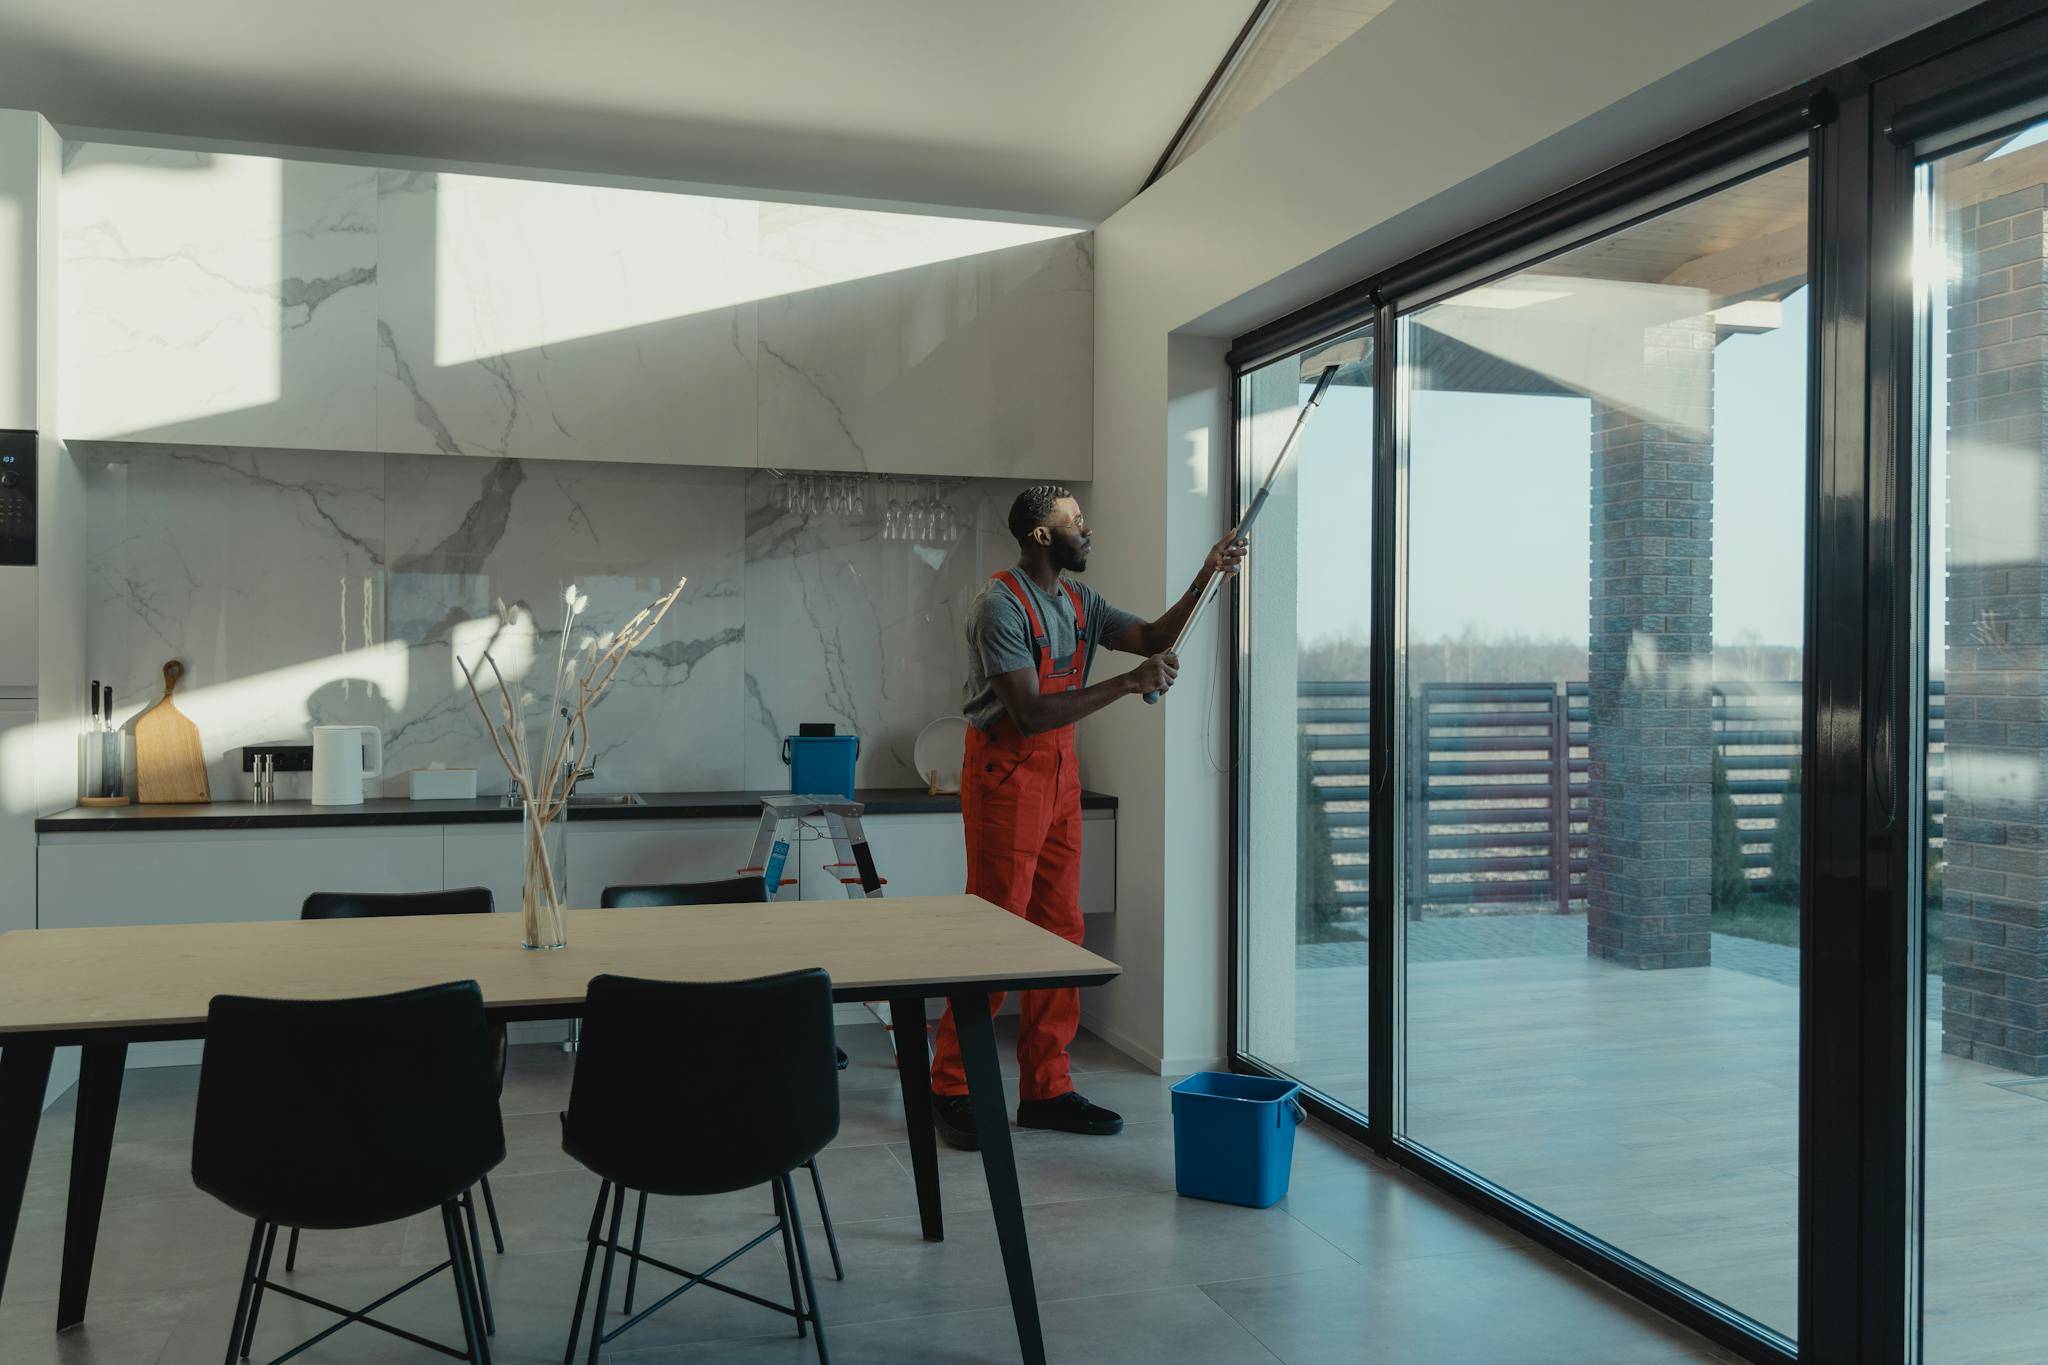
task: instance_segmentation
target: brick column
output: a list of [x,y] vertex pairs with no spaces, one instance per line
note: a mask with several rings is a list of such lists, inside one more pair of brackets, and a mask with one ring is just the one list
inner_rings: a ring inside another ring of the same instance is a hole
[[1942,1050],[2024,1074],[2048,1076],[2048,694],[2048,445],[2042,416],[2048,409],[2048,301],[2044,301],[2043,229],[2048,188],[2037,186],[1951,212],[1948,229],[1962,268],[1948,312],[1948,558],[1946,582],[1946,774]]
[[[1712,818],[1712,404],[1714,328],[1711,319],[1699,316],[1642,331],[1638,397],[1626,403],[1595,396],[1592,407],[1589,681],[1588,955],[1636,968],[1705,967],[1710,961]],[[1624,353],[1634,359],[1633,336]]]

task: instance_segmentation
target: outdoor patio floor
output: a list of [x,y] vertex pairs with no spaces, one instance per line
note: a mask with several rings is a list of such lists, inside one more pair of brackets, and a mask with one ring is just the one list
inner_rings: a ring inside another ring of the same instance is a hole
[[[1715,935],[1715,967],[1641,972],[1586,958],[1582,916],[1531,915],[1410,924],[1407,978],[1406,1136],[1790,1336],[1796,1328],[1797,1028],[1796,949]],[[1926,1327],[1928,1361],[2038,1362],[2048,1354],[2048,1084],[1941,1054],[1936,1014],[1927,1055]],[[1292,1061],[1260,1053],[1347,1104],[1365,1106],[1364,944],[1300,948]]]

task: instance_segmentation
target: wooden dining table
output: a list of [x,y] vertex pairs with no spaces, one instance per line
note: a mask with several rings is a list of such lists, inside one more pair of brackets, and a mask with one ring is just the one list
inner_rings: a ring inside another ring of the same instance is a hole
[[[144,1041],[204,1038],[210,1000],[220,994],[307,999],[375,995],[453,980],[475,980],[492,1019],[506,1021],[578,1018],[590,979],[604,973],[673,980],[737,980],[811,966],[827,970],[838,1002],[888,1001],[894,1019],[924,1021],[927,999],[946,998],[954,1006],[985,1176],[1024,1360],[1045,1360],[1028,1243],[989,1000],[998,991],[1102,984],[1118,974],[1117,965],[974,896],[570,911],[566,948],[528,951],[510,914],[20,930],[0,934],[0,1297],[1,1302],[55,1048],[81,1047],[56,1329],[83,1323],[128,1046]],[[920,1031],[897,1035],[899,1079],[923,1238],[944,1239],[927,1054]]]

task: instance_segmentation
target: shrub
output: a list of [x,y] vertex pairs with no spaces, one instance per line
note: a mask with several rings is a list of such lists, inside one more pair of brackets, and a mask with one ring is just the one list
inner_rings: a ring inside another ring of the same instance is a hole
[[1801,790],[1801,763],[1798,754],[1791,759],[1787,785],[1769,848],[1770,890],[1775,897],[1788,901],[1797,901],[1800,894],[1802,797]]
[[1342,913],[1337,899],[1336,876],[1330,844],[1329,818],[1314,782],[1311,761],[1314,744],[1306,735],[1301,739],[1298,754],[1300,803],[1297,824],[1297,937],[1300,942],[1319,942],[1335,937],[1330,930]]
[[1743,860],[1742,836],[1725,766],[1717,749],[1713,757],[1712,780],[1712,887],[1714,903],[1718,907],[1733,906],[1746,898],[1749,888]]

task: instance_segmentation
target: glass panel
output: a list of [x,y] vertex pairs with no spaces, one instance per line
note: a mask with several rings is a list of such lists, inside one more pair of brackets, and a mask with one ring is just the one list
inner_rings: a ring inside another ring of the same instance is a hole
[[1267,365],[1240,378],[1240,473],[1248,496],[1271,472],[1324,365],[1340,366],[1323,402],[1307,422],[1251,532],[1254,548],[1243,586],[1248,652],[1242,668],[1245,772],[1240,826],[1244,873],[1241,1015],[1244,1051],[1363,1113],[1366,1104],[1367,968],[1365,936],[1371,490],[1374,412],[1371,333],[1366,330]]
[[2043,225],[2048,197],[2048,122],[1940,159],[1920,169],[1917,274],[1922,308],[1920,450],[1925,480],[1927,745],[1923,789],[1927,826],[1924,891],[1925,1026],[1923,1188],[1925,1360],[2039,1361],[2048,1342],[2048,547],[2044,547],[2044,411],[2048,411],[2048,299],[2044,299]]
[[1807,167],[1787,164],[1408,317],[1402,338],[1409,502],[1401,859],[1407,1137],[1780,1332],[1795,1331],[1799,996],[1797,764],[1803,643],[1807,334]]

